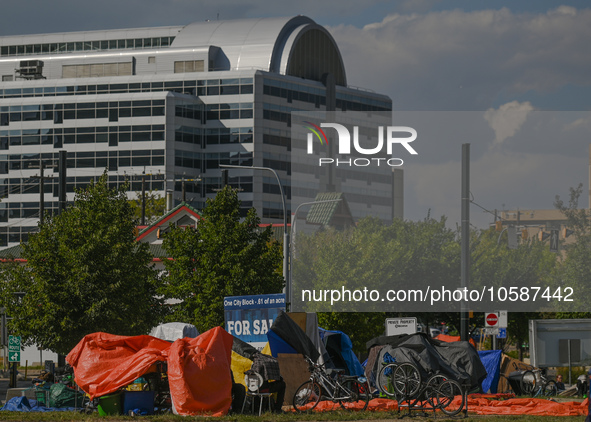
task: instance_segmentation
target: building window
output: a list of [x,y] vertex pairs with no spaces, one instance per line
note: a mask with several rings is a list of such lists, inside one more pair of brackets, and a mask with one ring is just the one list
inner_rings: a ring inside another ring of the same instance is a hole
[[149,56],[148,58],[148,62],[149,64],[153,64],[156,63],[156,57],[154,56]]
[[69,65],[62,65],[62,78],[100,77],[117,76],[125,76],[132,75],[132,62],[123,62],[121,63],[107,63],[91,64]]
[[13,75],[2,75],[2,81],[4,82],[9,81],[13,81],[14,79]]
[[174,61],[174,73],[198,72],[204,72],[204,60],[194,60],[192,61]]

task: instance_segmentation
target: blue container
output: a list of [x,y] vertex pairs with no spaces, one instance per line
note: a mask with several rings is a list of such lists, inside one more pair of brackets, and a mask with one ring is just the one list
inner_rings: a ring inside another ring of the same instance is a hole
[[154,415],[154,391],[124,391],[123,406],[123,411],[124,415],[128,415],[131,410],[137,415]]

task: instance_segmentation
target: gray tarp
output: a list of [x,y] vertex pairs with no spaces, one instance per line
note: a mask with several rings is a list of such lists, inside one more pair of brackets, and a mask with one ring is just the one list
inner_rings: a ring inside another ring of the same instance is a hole
[[395,358],[397,363],[410,362],[416,365],[419,369],[424,381],[431,375],[438,373],[442,374],[463,384],[469,384],[470,388],[480,388],[482,382],[486,377],[487,373],[481,361],[475,348],[468,342],[456,342],[448,343],[433,339],[422,333],[410,334],[412,335],[384,336],[375,338],[367,343],[368,350],[375,346],[384,346],[379,352],[379,356],[373,368],[374,373],[381,368],[381,362],[384,362],[383,354],[388,353]]

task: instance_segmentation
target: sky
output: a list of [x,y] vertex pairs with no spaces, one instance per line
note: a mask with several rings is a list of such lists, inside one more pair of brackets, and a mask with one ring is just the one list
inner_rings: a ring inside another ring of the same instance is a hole
[[[419,156],[405,160],[405,218],[414,220],[445,215],[452,226],[460,222],[460,180],[461,144],[471,144],[471,198],[477,205],[471,206],[471,222],[482,228],[492,222],[492,215],[482,209],[552,209],[556,194],[566,199],[570,188],[584,183],[582,206],[588,207],[589,153],[591,122],[591,12],[585,1],[504,1],[444,0],[368,1],[338,0],[284,2],[261,0],[207,1],[191,0],[104,0],[100,2],[81,0],[25,0],[18,2],[4,2],[0,17],[0,36],[39,33],[178,25],[204,20],[306,15],[327,28],[335,39],[343,56],[349,85],[369,89],[388,95],[393,100],[394,116],[447,121],[441,136],[418,137],[414,144]],[[469,130],[475,120],[485,125],[477,131]]]

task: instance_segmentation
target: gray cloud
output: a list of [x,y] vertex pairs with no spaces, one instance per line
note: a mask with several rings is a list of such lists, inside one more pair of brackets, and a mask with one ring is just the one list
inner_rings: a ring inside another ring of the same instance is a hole
[[552,92],[568,84],[591,85],[591,55],[583,53],[589,50],[588,41],[591,37],[591,10],[577,10],[570,7],[562,6],[545,14],[513,13],[507,9],[466,12],[459,10],[435,12],[423,14],[394,14],[387,16],[380,22],[369,24],[362,28],[342,25],[330,28],[342,51],[351,84],[364,86],[390,94],[397,110],[485,110],[491,107],[500,93],[515,95],[531,91]]

